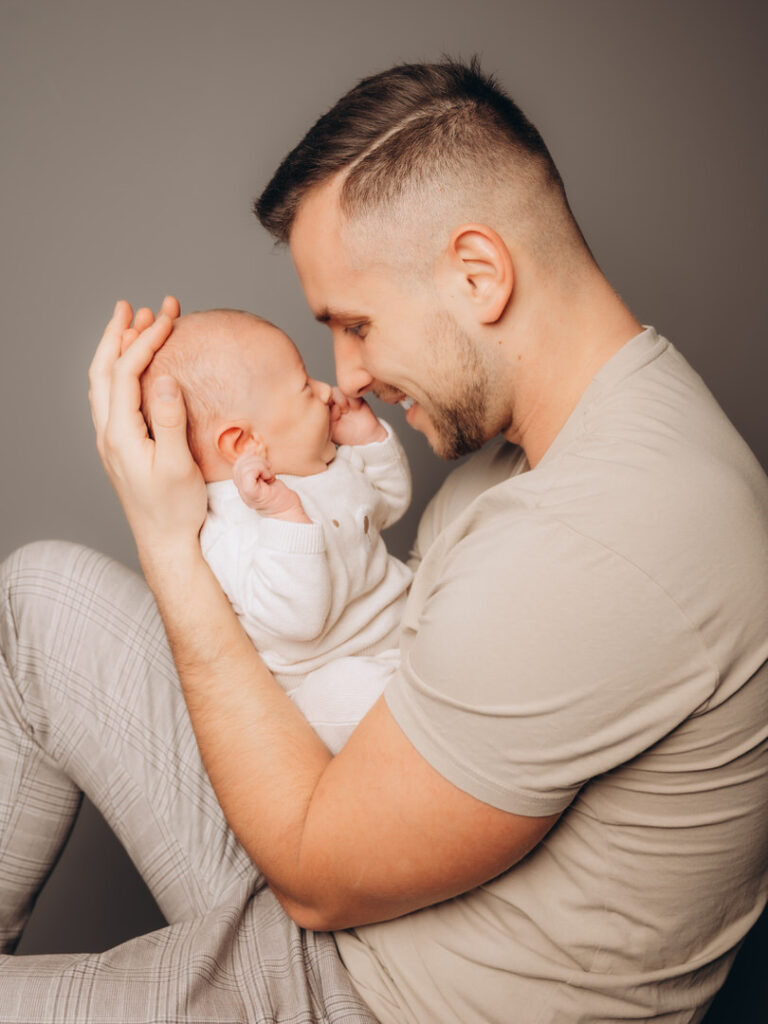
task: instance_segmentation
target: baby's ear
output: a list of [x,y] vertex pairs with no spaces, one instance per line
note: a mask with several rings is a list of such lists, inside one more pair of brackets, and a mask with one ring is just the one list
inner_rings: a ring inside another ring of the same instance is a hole
[[254,454],[266,459],[267,453],[266,446],[261,436],[253,431],[250,425],[242,423],[233,423],[221,429],[217,437],[216,445],[220,455],[232,466],[240,456],[247,454]]

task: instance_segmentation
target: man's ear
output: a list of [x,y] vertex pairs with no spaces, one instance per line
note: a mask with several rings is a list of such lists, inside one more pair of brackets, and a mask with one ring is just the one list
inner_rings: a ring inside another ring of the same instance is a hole
[[220,429],[216,441],[216,446],[220,455],[231,465],[243,454],[255,454],[266,458],[267,450],[262,437],[254,431],[250,424],[243,422],[229,424]]
[[471,303],[479,322],[486,325],[496,323],[503,315],[509,303],[514,287],[514,269],[509,249],[499,234],[487,225],[470,223],[462,225],[454,230],[444,254],[443,269],[447,274],[453,292],[458,283],[460,294]]

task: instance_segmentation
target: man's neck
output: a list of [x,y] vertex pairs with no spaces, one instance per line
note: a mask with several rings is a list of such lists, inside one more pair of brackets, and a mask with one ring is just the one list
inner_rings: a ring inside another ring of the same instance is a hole
[[625,344],[644,329],[596,268],[580,287],[558,296],[548,295],[547,301],[516,321],[513,334],[520,340],[517,346],[513,337],[509,346],[514,394],[513,423],[503,432],[506,438],[524,449],[530,466],[534,467],[543,457],[578,403],[597,372]]

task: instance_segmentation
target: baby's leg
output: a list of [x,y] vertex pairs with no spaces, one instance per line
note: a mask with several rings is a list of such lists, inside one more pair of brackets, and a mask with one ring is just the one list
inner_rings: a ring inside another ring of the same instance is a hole
[[399,650],[393,649],[374,655],[355,655],[336,659],[310,673],[296,689],[289,691],[289,695],[329,749],[335,754],[343,747],[356,726],[382,694],[386,685],[399,667]]

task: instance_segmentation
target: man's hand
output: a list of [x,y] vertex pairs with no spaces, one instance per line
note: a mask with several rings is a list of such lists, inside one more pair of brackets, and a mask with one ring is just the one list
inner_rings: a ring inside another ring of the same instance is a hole
[[332,417],[331,438],[334,443],[341,445],[364,445],[386,439],[388,434],[364,399],[346,396],[338,387],[334,387],[332,394],[331,419]]
[[233,469],[233,479],[241,498],[247,506],[263,515],[285,521],[307,523],[313,522],[305,512],[298,494],[274,476],[269,462],[263,457],[257,454],[245,453],[236,460]]
[[156,320],[150,309],[141,308],[134,317],[130,304],[119,301],[101,339],[89,370],[89,397],[99,453],[132,528],[142,562],[169,555],[177,546],[195,544],[208,507],[203,479],[187,445],[185,407],[177,383],[170,377],[159,378],[150,404],[154,438],[150,438],[141,411],[140,376],[172,331],[172,322],[180,313],[177,299],[167,296]]

